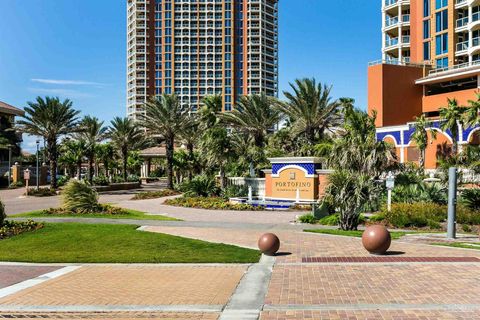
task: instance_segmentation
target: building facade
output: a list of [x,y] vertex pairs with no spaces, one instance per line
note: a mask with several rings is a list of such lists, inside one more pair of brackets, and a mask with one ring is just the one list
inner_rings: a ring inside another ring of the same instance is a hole
[[438,156],[447,153],[454,138],[462,145],[470,143],[478,143],[478,128],[459,127],[459,135],[454,137],[448,132],[442,132],[439,120],[439,109],[448,105],[447,99],[456,99],[460,105],[467,106],[469,100],[476,100],[480,85],[480,0],[382,0],[382,60],[370,64],[368,68],[368,97],[369,111],[377,111],[378,138],[393,143],[397,148],[398,159],[402,162],[418,162],[419,151],[411,140],[414,118],[424,114],[433,121],[430,130],[437,130],[437,139],[430,139],[426,152],[426,168],[436,169]]
[[144,113],[144,103],[150,97],[164,93],[177,95],[182,103],[191,106],[194,111],[201,106],[203,96],[216,94],[222,95],[224,111],[231,111],[238,96],[263,93],[276,97],[278,90],[278,0],[127,0],[127,115],[135,119],[138,114]]

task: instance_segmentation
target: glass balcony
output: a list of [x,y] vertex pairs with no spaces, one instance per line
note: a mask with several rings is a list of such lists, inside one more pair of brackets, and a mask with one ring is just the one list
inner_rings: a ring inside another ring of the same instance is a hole
[[458,52],[468,50],[469,41],[465,41],[463,42],[457,43],[456,47],[456,51]]
[[387,7],[395,4],[398,3],[398,0],[385,0],[385,7]]
[[476,12],[472,14],[472,22],[474,22],[480,20],[480,12]]
[[480,45],[480,37],[475,37],[477,38],[473,38],[472,41],[472,47],[475,47]]
[[464,17],[464,18],[457,19],[456,22],[456,28],[460,28],[466,26],[468,23],[469,22],[468,17]]
[[388,38],[390,39],[386,39],[385,47],[389,47],[393,46],[398,45],[399,39],[397,38]]
[[403,15],[402,16],[402,22],[410,22],[410,14],[405,14]]
[[410,36],[402,36],[402,43],[405,44],[409,44],[410,42]]
[[387,27],[397,24],[399,21],[398,17],[387,17],[385,22],[385,26]]

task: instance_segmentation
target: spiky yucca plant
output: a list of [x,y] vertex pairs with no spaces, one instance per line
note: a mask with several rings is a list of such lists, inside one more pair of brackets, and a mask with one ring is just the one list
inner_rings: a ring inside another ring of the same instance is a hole
[[85,183],[75,180],[71,180],[66,186],[62,193],[63,199],[63,209],[70,212],[79,213],[93,213],[100,209],[98,201],[98,195],[96,191]]

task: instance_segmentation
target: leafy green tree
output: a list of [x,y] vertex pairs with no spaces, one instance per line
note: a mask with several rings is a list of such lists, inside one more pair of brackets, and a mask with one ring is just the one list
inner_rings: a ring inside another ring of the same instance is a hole
[[88,160],[88,180],[91,185],[93,182],[95,157],[98,144],[107,138],[107,132],[108,128],[104,126],[104,122],[95,117],[85,116],[80,123],[80,131],[78,134],[78,139],[85,141],[85,146],[84,153]]
[[87,145],[84,140],[68,140],[64,141],[60,147],[60,152],[59,163],[65,166],[69,169],[70,174],[72,175],[76,172],[77,179],[80,180],[81,178],[81,170],[82,162],[84,158],[84,151]]
[[434,130],[429,130],[432,125],[431,121],[429,121],[423,114],[419,117],[415,117],[414,132],[411,138],[416,145],[420,152],[419,162],[420,168],[425,168],[425,152],[428,145],[428,131],[429,131],[433,139],[436,139],[438,133]]
[[212,95],[210,96],[206,96],[203,100],[203,105],[199,111],[200,127],[202,130],[206,130],[212,127],[217,125],[220,121],[219,115],[222,110],[222,97],[219,95]]
[[44,99],[38,96],[35,102],[28,102],[28,107],[25,108],[25,118],[18,121],[22,131],[31,135],[40,136],[44,138],[46,143],[50,166],[51,181],[50,186],[53,190],[57,188],[57,175],[58,145],[58,139],[63,136],[71,134],[78,129],[78,117],[79,111],[74,110],[71,101],[67,99],[62,102],[57,98],[47,97]]
[[219,126],[214,126],[205,132],[203,136],[200,144],[201,152],[203,156],[206,161],[207,166],[219,168],[220,174],[220,180],[221,188],[224,189],[225,187],[225,169],[227,164],[231,158],[233,154],[231,150],[231,142],[226,128]]
[[341,105],[340,101],[331,99],[331,87],[317,83],[315,79],[306,79],[298,79],[293,83],[289,83],[293,93],[287,92],[283,92],[288,102],[279,104],[279,110],[288,117],[292,124],[292,133],[296,136],[304,136],[308,144],[313,145],[323,139],[326,133],[334,131],[336,127],[341,126]]
[[106,178],[110,176],[110,169],[112,169],[112,165],[115,161],[115,151],[113,146],[112,143],[105,143],[97,145],[96,151],[96,155],[97,159],[103,164]]
[[273,132],[274,127],[280,122],[280,113],[275,107],[277,103],[277,100],[264,94],[261,95],[256,95],[244,96],[238,101],[234,110],[230,112],[222,114],[221,119],[239,131],[246,133],[252,137],[256,146],[262,148],[265,146],[266,138],[269,133]]
[[0,116],[0,161],[8,158],[9,148],[11,148],[13,157],[20,156],[20,137],[16,132],[10,117],[4,116]]
[[122,160],[123,164],[122,170],[123,174],[123,178],[126,182],[127,176],[128,155],[130,151],[139,149],[145,144],[144,133],[139,127],[139,125],[129,118],[124,118],[116,117],[111,121],[111,125],[108,132],[108,136],[111,140],[112,146],[116,149],[120,156]]
[[180,104],[176,96],[165,94],[159,97],[154,98],[145,104],[146,113],[146,117],[141,121],[141,125],[146,128],[148,133],[153,136],[159,136],[165,141],[166,147],[167,169],[166,167],[167,177],[167,188],[173,189],[173,165],[175,140],[186,126],[192,125],[189,121],[189,109]]
[[439,109],[441,122],[441,127],[443,131],[449,130],[452,135],[452,154],[455,156],[458,152],[458,144],[459,126],[463,126],[464,122],[464,116],[466,109],[465,107],[459,105],[457,99],[448,99],[448,106]]

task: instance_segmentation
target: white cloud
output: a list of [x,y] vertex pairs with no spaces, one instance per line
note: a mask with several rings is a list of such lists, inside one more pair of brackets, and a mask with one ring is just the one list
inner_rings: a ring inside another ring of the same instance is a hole
[[93,95],[75,90],[58,88],[28,88],[29,91],[39,94],[54,95],[69,98],[84,98],[93,97]]
[[97,86],[105,86],[106,84],[95,82],[86,81],[80,80],[69,80],[49,79],[41,79],[35,78],[30,80],[33,82],[45,84],[64,85],[78,85]]

